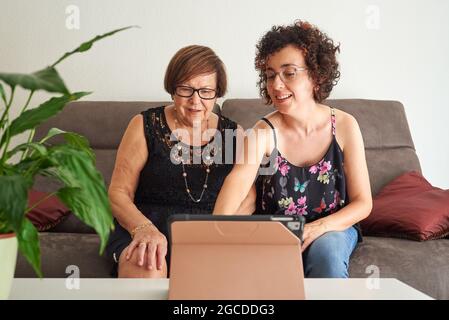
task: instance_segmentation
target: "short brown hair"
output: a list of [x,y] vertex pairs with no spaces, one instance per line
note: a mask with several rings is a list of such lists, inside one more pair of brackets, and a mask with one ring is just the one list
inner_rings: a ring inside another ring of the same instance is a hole
[[334,45],[333,40],[314,26],[307,22],[299,20],[293,24],[288,26],[273,26],[261,39],[256,46],[255,68],[259,73],[259,80],[257,84],[259,88],[260,94],[267,104],[271,104],[272,101],[268,94],[265,75],[266,63],[270,56],[289,45],[293,45],[303,52],[309,75],[314,83],[314,100],[320,102],[327,98],[340,77],[340,73],[338,69],[339,65],[336,58],[336,53],[339,52],[339,45]]
[[176,86],[198,75],[208,74],[216,72],[217,78],[217,97],[222,97],[226,93],[227,87],[227,78],[225,68],[223,63],[213,50],[208,47],[196,45],[190,45],[179,50],[172,58],[166,70],[164,82],[165,89],[170,95],[174,95]]

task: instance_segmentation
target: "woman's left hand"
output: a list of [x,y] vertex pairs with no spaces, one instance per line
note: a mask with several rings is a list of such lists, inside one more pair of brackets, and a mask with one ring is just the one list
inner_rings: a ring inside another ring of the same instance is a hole
[[303,238],[302,251],[303,253],[311,243],[316,239],[322,235],[327,232],[325,222],[320,219],[310,223],[304,225]]

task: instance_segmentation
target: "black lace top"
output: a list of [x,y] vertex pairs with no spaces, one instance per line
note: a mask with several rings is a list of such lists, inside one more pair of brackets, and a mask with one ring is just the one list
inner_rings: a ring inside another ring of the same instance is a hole
[[[163,234],[167,236],[167,216],[178,213],[201,214],[208,214],[212,213],[215,202],[225,178],[232,168],[235,157],[235,135],[231,135],[237,127],[236,123],[222,116],[219,116],[217,131],[214,137],[204,146],[192,147],[176,140],[167,124],[163,106],[156,108],[148,109],[142,113],[144,121],[144,130],[149,152],[148,160],[141,172],[138,185],[135,194],[134,202],[141,212],[149,218]],[[209,167],[210,172],[208,176],[206,188],[200,202],[194,202],[187,192],[183,174],[182,164],[178,155],[182,154],[184,159],[189,158],[191,163],[184,165],[188,187],[194,199],[199,199],[205,183],[207,167],[202,159],[208,159],[201,155],[206,152],[212,155],[214,161]],[[226,150],[225,145],[230,146],[231,150]]]
[[[330,118],[332,133],[332,141],[326,153],[319,162],[311,166],[299,167],[292,164],[278,151],[275,130],[269,119],[262,118],[273,130],[275,146],[270,158],[273,160],[265,168],[269,168],[272,174],[259,175],[256,181],[257,193],[256,207],[258,214],[303,215],[308,223],[329,215],[344,207],[349,202],[346,185],[346,179],[344,171],[344,155],[336,139],[336,122],[334,109],[331,107]],[[354,225],[358,232],[359,241],[363,240],[359,224]]]

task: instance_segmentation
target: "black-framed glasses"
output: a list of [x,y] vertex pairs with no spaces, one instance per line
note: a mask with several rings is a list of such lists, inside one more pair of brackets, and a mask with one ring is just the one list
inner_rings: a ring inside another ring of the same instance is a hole
[[214,99],[217,95],[217,91],[209,88],[200,88],[196,89],[188,86],[177,86],[175,89],[175,94],[181,97],[189,98],[192,97],[195,92],[198,92],[199,97],[202,99],[209,100]]
[[285,83],[288,83],[293,81],[296,79],[299,72],[307,70],[307,68],[294,65],[292,65],[282,66],[279,72],[275,72],[274,70],[268,70],[265,72],[265,76],[267,83],[273,83],[276,77],[276,75],[279,75],[281,80]]

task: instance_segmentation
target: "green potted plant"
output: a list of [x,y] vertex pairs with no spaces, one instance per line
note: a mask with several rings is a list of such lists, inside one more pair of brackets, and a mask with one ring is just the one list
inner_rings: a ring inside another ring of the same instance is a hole
[[[33,141],[35,128],[62,110],[68,102],[78,100],[91,92],[70,92],[56,69],[59,63],[73,54],[89,50],[94,42],[132,27],[130,26],[99,35],[67,53],[50,66],[31,74],[4,73],[0,72],[0,274],[0,299],[8,297],[14,273],[17,253],[17,248],[24,255],[39,277],[42,277],[38,231],[26,217],[26,213],[39,203],[28,206],[28,191],[33,185],[35,177],[39,175],[62,182],[62,187],[38,202],[40,203],[54,194],[81,220],[95,229],[101,239],[100,254],[103,252],[112,226],[112,216],[105,185],[102,177],[95,167],[95,157],[86,138],[74,132],[67,132],[53,127],[41,141]],[[14,93],[18,87],[29,91],[28,99],[15,119],[11,119],[10,112],[13,107]],[[33,109],[28,109],[33,95],[39,89],[56,95]],[[11,138],[21,133],[28,133],[28,141],[13,147],[10,146]],[[58,135],[64,136],[64,144],[51,144],[51,139]],[[9,86],[9,96],[4,88]]]

